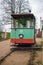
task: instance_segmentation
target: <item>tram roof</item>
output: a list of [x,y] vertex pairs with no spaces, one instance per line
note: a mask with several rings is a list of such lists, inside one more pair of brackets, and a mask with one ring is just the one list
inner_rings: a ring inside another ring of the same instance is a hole
[[34,18],[35,20],[35,16],[32,14],[13,14],[11,15],[14,19],[25,18],[32,18],[33,19]]

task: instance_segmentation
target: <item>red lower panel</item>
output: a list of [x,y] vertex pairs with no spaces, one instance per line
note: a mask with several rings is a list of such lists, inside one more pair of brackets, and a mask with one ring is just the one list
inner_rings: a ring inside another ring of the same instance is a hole
[[34,39],[11,39],[10,42],[13,43],[28,43],[29,44],[34,43]]

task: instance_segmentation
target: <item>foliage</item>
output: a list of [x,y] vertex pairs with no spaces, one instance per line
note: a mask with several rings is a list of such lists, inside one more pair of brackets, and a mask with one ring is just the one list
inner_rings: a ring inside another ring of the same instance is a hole
[[31,57],[27,64],[28,65],[36,65],[34,63],[35,57],[39,56],[38,55],[36,51],[32,51]]
[[42,61],[37,61],[36,63],[39,65],[43,65]]
[[[27,10],[29,14],[29,12],[31,12],[31,8],[30,8],[30,5],[28,0],[18,0],[14,2],[15,4],[16,4],[16,13],[19,13],[20,14],[20,13],[25,13],[25,10]],[[15,3],[16,2],[16,3]],[[27,12],[26,12],[27,13]]]
[[18,21],[19,25],[21,23],[25,28],[26,24],[26,19],[22,18],[18,19]]
[[41,46],[43,46],[43,40],[41,43]]
[[39,56],[38,55],[36,51],[33,51],[33,56],[35,57]]
[[0,39],[1,41],[9,39],[10,39],[10,33],[7,32],[7,36],[6,39],[1,37],[3,36],[1,35],[5,32],[0,32]]

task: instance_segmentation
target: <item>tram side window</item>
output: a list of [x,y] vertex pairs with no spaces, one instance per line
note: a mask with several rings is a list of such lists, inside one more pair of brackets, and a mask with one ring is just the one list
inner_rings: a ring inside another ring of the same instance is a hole
[[12,19],[11,27],[13,30],[14,26],[13,21]]

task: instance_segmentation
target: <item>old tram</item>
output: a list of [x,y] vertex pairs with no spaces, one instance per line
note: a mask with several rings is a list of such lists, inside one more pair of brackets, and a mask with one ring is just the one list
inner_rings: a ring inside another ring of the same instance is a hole
[[13,20],[12,22],[11,31],[11,37],[10,42],[11,46],[17,44],[28,44],[33,45],[35,42],[35,16],[32,14],[13,14],[11,15]]

